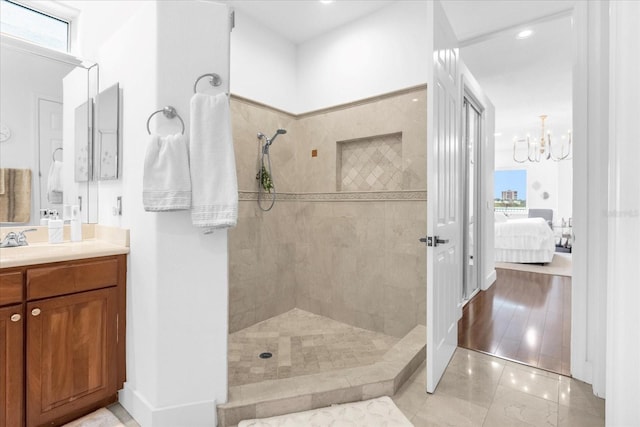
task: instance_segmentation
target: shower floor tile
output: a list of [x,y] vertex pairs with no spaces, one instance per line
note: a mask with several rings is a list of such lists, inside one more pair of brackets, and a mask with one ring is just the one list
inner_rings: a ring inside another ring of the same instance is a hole
[[[355,327],[318,315],[298,309],[292,310],[231,334],[229,338],[228,362],[229,386],[260,382],[265,380],[280,379],[372,364],[378,361],[400,339],[379,333]],[[258,356],[265,352],[272,353],[272,358],[262,359]]]

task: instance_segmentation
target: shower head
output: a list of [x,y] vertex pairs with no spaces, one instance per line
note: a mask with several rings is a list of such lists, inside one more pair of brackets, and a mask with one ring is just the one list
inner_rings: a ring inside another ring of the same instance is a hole
[[279,128],[276,132],[272,138],[268,139],[268,140],[267,144],[271,145],[278,135],[282,134],[286,134],[287,132],[285,129]]

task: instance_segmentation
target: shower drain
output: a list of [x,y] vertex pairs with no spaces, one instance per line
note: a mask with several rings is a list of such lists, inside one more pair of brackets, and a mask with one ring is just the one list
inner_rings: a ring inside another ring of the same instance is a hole
[[262,359],[267,359],[272,357],[272,353],[268,352],[264,352],[259,355],[259,357]]

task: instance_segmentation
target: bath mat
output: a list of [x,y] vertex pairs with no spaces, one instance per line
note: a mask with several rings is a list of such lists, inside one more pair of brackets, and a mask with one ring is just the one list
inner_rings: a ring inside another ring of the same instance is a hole
[[115,415],[106,408],[102,408],[81,418],[64,425],[63,427],[125,427]]
[[237,427],[298,427],[303,426],[326,427],[330,426],[341,427],[413,427],[413,425],[398,408],[389,397],[385,396],[379,398],[358,402],[336,405],[329,407],[266,418],[241,421]]

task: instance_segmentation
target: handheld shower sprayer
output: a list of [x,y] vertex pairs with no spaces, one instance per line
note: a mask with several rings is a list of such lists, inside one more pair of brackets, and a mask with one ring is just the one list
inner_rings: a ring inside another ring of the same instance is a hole
[[273,137],[267,140],[267,142],[270,146],[279,134],[286,134],[287,132],[285,129],[279,128],[273,136]]
[[266,137],[266,135],[261,132],[260,131],[257,135],[258,139],[265,139],[266,141],[265,146],[270,146],[277,137],[278,135],[287,133],[287,130],[280,128],[279,128],[274,135],[270,138]]
[[[265,141],[261,148],[261,154],[259,159],[258,172],[256,175],[256,180],[258,180],[258,205],[261,210],[269,212],[275,203],[276,197],[276,191],[272,173],[270,155],[269,150],[270,146],[277,137],[279,135],[288,133],[285,129],[279,128],[271,138],[260,132],[256,135],[259,141]],[[270,195],[270,203],[267,207],[263,206],[263,194],[266,190]]]

